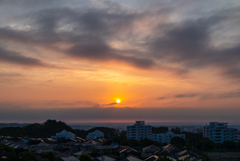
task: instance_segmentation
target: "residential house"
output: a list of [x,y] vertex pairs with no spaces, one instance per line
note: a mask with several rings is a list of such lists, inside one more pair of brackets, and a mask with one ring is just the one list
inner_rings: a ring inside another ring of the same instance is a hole
[[143,152],[142,156],[146,158],[151,157],[149,156],[155,155],[153,154],[160,150],[157,146],[153,145],[150,145],[150,146],[143,148]]
[[104,133],[98,130],[96,130],[93,132],[88,134],[86,138],[86,140],[95,139],[104,137]]
[[76,137],[76,135],[71,132],[64,130],[59,133],[56,133],[56,136],[55,136],[50,137],[54,139],[63,138],[67,139],[71,138],[75,139]]
[[185,134],[175,134],[171,131],[167,131],[169,132],[163,133],[155,134],[157,133],[152,134],[152,140],[157,142],[160,143],[165,143],[169,144],[171,143],[171,139],[174,137],[179,137],[185,139]]

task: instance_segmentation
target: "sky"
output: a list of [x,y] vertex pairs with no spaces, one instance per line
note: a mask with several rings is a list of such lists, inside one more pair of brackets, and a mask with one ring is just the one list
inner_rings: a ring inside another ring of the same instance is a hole
[[[130,0],[51,0],[0,0],[0,122],[42,122],[49,118],[69,122],[132,122],[139,119],[154,122],[181,122],[240,121],[240,29],[240,0],[227,1],[221,0],[203,0],[199,1],[191,0]],[[116,104],[117,99],[122,101]]]

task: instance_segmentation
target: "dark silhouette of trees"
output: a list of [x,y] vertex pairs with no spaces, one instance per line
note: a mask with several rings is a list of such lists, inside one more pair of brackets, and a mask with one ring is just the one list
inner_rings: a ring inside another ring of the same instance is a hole
[[82,161],[93,161],[93,159],[91,158],[92,157],[87,154],[82,154],[79,156],[79,160]]

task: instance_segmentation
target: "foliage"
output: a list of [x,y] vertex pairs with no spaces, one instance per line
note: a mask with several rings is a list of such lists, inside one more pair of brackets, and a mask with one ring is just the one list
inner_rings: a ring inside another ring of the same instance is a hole
[[168,127],[152,127],[152,133],[165,133],[169,130]]
[[173,161],[170,159],[166,156],[162,157],[159,157],[157,161]]
[[74,132],[74,130],[63,122],[54,120],[48,120],[42,124],[40,124],[36,123],[27,125],[23,127],[8,127],[2,128],[1,127],[0,132],[2,135],[15,136],[19,136],[36,137],[34,138],[43,137],[41,138],[52,136],[61,131],[65,129],[65,130],[69,131]]
[[173,144],[178,147],[183,147],[185,144],[185,139],[184,139],[180,137],[173,137],[171,140],[171,144]]
[[180,128],[176,127],[175,130],[173,127],[171,131],[175,134],[180,134],[181,132]]
[[13,152],[14,155],[15,153],[15,151],[13,147],[2,145],[4,144],[0,143],[0,151],[4,150],[5,151],[9,152]]
[[237,144],[237,148],[240,148],[240,139]]
[[233,141],[224,141],[223,144],[223,148],[229,149],[233,149],[237,146],[236,145]]
[[209,159],[208,155],[206,155],[208,154],[201,151],[196,151],[195,153],[201,156],[200,158],[204,159],[208,161]]
[[93,161],[93,159],[87,154],[82,154],[79,156],[79,160],[82,161]]
[[6,161],[37,161],[37,158],[35,154],[29,151],[27,152],[25,152],[18,155],[20,156],[14,155],[13,155],[9,157],[6,159],[3,160]]
[[127,131],[123,130],[122,132],[121,130],[120,136],[126,136],[127,135]]
[[48,120],[42,124],[40,124],[36,123],[27,125],[23,127],[5,127],[0,129],[0,131],[1,135],[12,136],[23,136],[35,138],[40,138],[38,137],[44,138],[56,135],[56,133],[58,133],[64,129],[73,133],[82,138],[86,138],[87,134],[96,130],[99,130],[103,132],[105,136],[106,139],[111,139],[111,137],[116,135],[117,133],[116,129],[107,127],[95,127],[87,131],[84,130],[74,129],[67,125],[63,122],[49,119],[50,120]]
[[42,159],[46,158],[50,160],[50,161],[54,161],[56,159],[53,153],[54,152],[45,152],[47,153],[43,153],[41,157]]
[[111,153],[118,156],[120,155],[119,152],[120,151],[115,150]]
[[28,152],[24,152],[19,155],[20,158],[25,161],[37,161],[37,157],[36,156],[33,152],[29,151]]
[[6,139],[6,137],[1,137],[0,140],[2,140]]
[[128,146],[148,146],[153,144],[157,146],[161,146],[162,144],[159,143],[152,140],[146,138],[139,141],[134,139],[132,139],[128,140],[126,136],[114,136],[112,140],[115,142],[116,142],[121,145]]

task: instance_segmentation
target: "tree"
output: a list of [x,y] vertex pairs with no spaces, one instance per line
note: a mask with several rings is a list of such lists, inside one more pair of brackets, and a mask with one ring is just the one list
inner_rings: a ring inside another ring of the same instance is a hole
[[176,134],[180,134],[181,132],[180,128],[176,127],[175,130],[173,127],[171,131]]
[[224,141],[223,143],[223,147],[227,149],[232,149],[236,147],[236,144],[232,141]]
[[36,156],[33,152],[29,151],[28,152],[24,152],[19,155],[19,157],[22,159],[20,160],[27,161],[37,161],[37,157]]
[[53,153],[54,152],[45,152],[47,153],[43,153],[41,157],[42,159],[46,158],[50,160],[50,161],[54,161],[56,159]]
[[185,144],[185,139],[184,139],[180,137],[173,137],[171,140],[171,144],[173,144],[179,147],[183,147]]
[[15,154],[15,149],[13,147],[2,145],[4,144],[0,143],[0,151],[3,150],[9,152],[13,152],[11,153]]
[[166,156],[162,157],[159,157],[157,161],[173,161],[170,159]]
[[237,144],[237,147],[240,148],[240,139]]
[[164,133],[168,131],[168,127],[152,127],[152,133]]
[[127,131],[123,130],[122,132],[121,130],[120,136],[126,136],[127,135]]
[[86,154],[82,154],[79,156],[79,160],[82,161],[93,161],[93,160],[90,155]]

